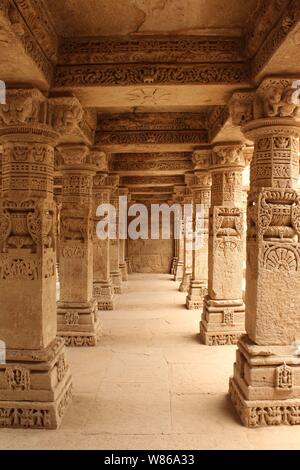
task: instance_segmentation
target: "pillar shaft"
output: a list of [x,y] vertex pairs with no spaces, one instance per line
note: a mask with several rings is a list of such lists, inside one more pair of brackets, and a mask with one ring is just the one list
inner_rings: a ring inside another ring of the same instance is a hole
[[[195,184],[192,189],[193,193],[194,208],[193,225],[194,234],[198,230],[197,223],[197,217],[202,217],[201,224],[202,239],[199,245],[195,246],[193,251],[192,268],[192,274],[188,294],[186,301],[186,305],[188,309],[202,309],[203,305],[203,299],[207,292],[208,266],[208,222],[209,210],[211,199],[211,178],[209,173],[204,170],[197,172],[195,179]],[[197,209],[201,209],[200,215],[197,213]]]
[[[299,163],[299,106],[293,103],[291,98],[296,89],[289,86],[290,80],[266,79],[258,90],[254,99],[248,98],[248,110],[249,122],[243,124],[242,130],[247,138],[254,141],[254,155],[251,164],[250,187],[248,202],[247,258],[246,279],[246,335],[239,340],[234,376],[230,381],[230,395],[236,409],[244,425],[252,427],[285,424],[300,424],[300,366],[298,341],[300,334],[300,245],[299,241],[300,231],[300,199],[298,189]],[[233,112],[233,121],[238,118]]]
[[[175,246],[176,250],[175,255],[175,261],[173,271],[174,269],[174,281],[179,282],[177,281],[182,281],[183,277],[184,259],[184,225],[183,210],[182,213],[182,217],[180,222],[181,226],[181,235],[179,239],[175,241]],[[186,189],[185,185],[182,186],[174,187],[173,202],[179,204],[183,204],[183,199]]]
[[58,306],[58,334],[63,336],[68,346],[93,346],[97,344],[101,332],[100,323],[97,312],[97,302],[93,295],[93,238],[94,226],[92,209],[93,209],[92,191],[93,185],[93,177],[96,171],[96,166],[90,161],[89,150],[85,145],[71,145],[64,145],[59,148],[61,155],[61,163],[60,167],[63,177],[62,205],[61,214],[60,265],[61,291]]
[[6,364],[0,364],[0,427],[38,428],[57,428],[70,401],[72,390],[70,371],[65,358],[63,339],[56,338],[57,329],[56,322],[56,210],[53,197],[54,148],[58,135],[47,125],[49,118],[46,100],[38,90],[9,90],[7,98],[7,105],[0,107],[0,134],[3,147],[3,163],[2,174],[3,192],[0,201],[0,283],[1,319],[0,340],[6,344]]
[[[124,282],[128,281],[128,266],[126,260],[126,239],[121,237],[120,236],[119,243],[119,266],[121,273],[123,283]],[[124,213],[122,218],[126,217],[126,220],[120,220],[121,232],[125,234],[127,225],[127,212],[126,214]],[[129,200],[129,190],[126,188],[120,188],[119,193],[119,195],[125,198],[127,198],[127,204]]]
[[214,148],[212,156],[212,195],[209,226],[208,280],[208,294],[205,298],[200,332],[202,340],[205,344],[214,345],[236,344],[239,337],[245,330],[245,310],[242,287],[243,279],[243,257],[244,235],[242,197],[242,174],[245,164],[245,159],[243,153],[243,147],[239,145],[223,146],[219,145]]
[[[95,226],[94,235],[94,257],[93,261],[94,271],[94,277],[93,281],[94,291],[94,296],[97,300],[99,310],[113,310],[114,306],[114,291],[110,274],[110,238],[102,239],[98,238],[96,228]],[[94,179],[94,186],[93,190],[94,196],[94,214],[96,214],[97,209],[100,204],[109,204],[112,187],[110,184],[110,178],[105,176],[97,175]],[[95,217],[96,225],[99,221],[99,217]]]
[[120,239],[119,232],[120,214],[119,209],[120,211],[119,202],[119,190],[116,188],[111,197],[111,203],[114,207],[116,212],[116,223],[115,232],[116,238],[111,239],[110,244],[111,249],[110,254],[110,267],[111,271],[110,273],[114,289],[115,294],[122,294],[122,274],[120,268]]
[[[189,288],[190,282],[192,275],[193,253],[192,244],[193,240],[191,238],[191,234],[187,231],[189,231],[189,224],[193,222],[186,219],[189,219],[185,217],[185,222],[183,238],[183,274],[181,283],[179,289],[182,292],[187,292]],[[191,206],[191,213],[187,215],[192,218],[193,216],[193,198],[190,190],[187,190],[187,193],[184,198],[184,206],[189,205]]]

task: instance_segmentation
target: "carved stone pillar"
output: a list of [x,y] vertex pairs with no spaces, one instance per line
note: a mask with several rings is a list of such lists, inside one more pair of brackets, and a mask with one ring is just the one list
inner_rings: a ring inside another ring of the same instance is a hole
[[[179,282],[177,281],[182,281],[183,276],[184,260],[184,223],[183,214],[182,212],[181,229],[181,235],[180,239],[176,240],[175,246],[177,251],[175,255],[176,261],[174,267],[174,281]],[[173,199],[174,203],[182,204],[185,191],[185,185],[180,186],[175,186],[174,190]]]
[[[95,227],[94,234],[94,278],[93,282],[94,290],[94,296],[97,300],[99,310],[113,310],[114,306],[114,290],[110,274],[110,241],[109,237],[105,239],[98,239]],[[109,204],[112,189],[111,178],[101,175],[95,175],[94,180],[93,194],[94,196],[94,214],[96,214],[97,208],[100,204]],[[96,216],[95,220],[97,225],[99,220]]]
[[53,429],[59,426],[67,406],[71,399],[72,388],[70,371],[66,361],[64,342],[61,338],[57,338],[56,307],[56,212],[53,197],[54,147],[59,135],[49,126],[48,104],[43,95],[36,89],[8,90],[7,95],[7,104],[0,106],[0,136],[3,147],[3,192],[0,201],[0,293],[1,313],[0,340],[6,344],[6,364],[0,364],[0,426],[4,427]]
[[[127,263],[125,258],[126,254],[126,239],[120,237],[119,242],[119,266],[121,273],[123,283],[124,282],[128,281],[128,268]],[[127,197],[127,201],[129,201],[129,190],[126,188],[120,188],[119,191],[119,196]],[[122,216],[126,218],[126,220],[120,220],[121,232],[123,231],[122,227],[124,227],[124,232],[126,232],[127,220],[127,219],[127,213]]]
[[[300,360],[299,356],[300,320],[300,199],[298,190],[299,156],[300,106],[296,104],[298,101],[299,91],[292,87],[290,80],[268,79],[263,82],[255,95],[238,94],[234,96],[230,106],[234,124],[242,124],[242,130],[247,138],[254,141],[254,154],[250,169],[250,191],[248,197],[247,265],[246,274],[246,335],[239,341],[234,376],[230,382],[230,395],[236,409],[244,425],[251,427],[284,424],[300,424]],[[239,110],[244,109],[243,120],[237,111],[236,102],[239,101]]]
[[174,242],[174,256],[172,260],[171,269],[170,271],[171,275],[175,276],[177,263],[178,261],[179,246],[178,239],[175,239]]
[[[181,282],[179,289],[180,292],[187,292],[189,288],[192,275],[193,253],[192,246],[192,241],[189,237],[192,235],[188,233],[189,227],[188,219],[185,221],[183,244],[184,253],[183,254],[184,260],[182,281]],[[183,201],[184,205],[190,205],[193,209],[193,197],[191,191],[187,188]],[[192,212],[188,215],[192,218],[193,216]],[[189,176],[189,184],[192,182]],[[192,226],[192,221],[193,220],[189,221]]]
[[245,308],[243,300],[243,258],[244,232],[242,198],[242,174],[245,164],[245,159],[243,153],[243,146],[239,144],[234,145],[218,145],[213,148],[211,169],[212,179],[212,187],[209,232],[208,283],[208,295],[205,297],[200,332],[202,341],[208,345],[217,345],[236,344],[239,336],[245,332]]
[[118,187],[119,181],[119,176],[114,176],[115,183],[115,187],[111,197],[111,203],[114,207],[116,211],[116,223],[115,232],[116,238],[110,240],[110,267],[111,271],[110,273],[115,294],[122,294],[122,274],[120,268],[120,248],[119,225],[119,191]]
[[64,338],[68,346],[96,346],[101,333],[100,320],[97,313],[98,309],[97,301],[93,296],[93,236],[94,228],[92,191],[93,183],[93,177],[98,169],[86,145],[66,144],[59,147],[62,159],[60,167],[63,177],[63,184],[61,218],[60,262],[61,294],[58,304],[58,334]]
[[193,159],[196,168],[195,175],[195,183],[192,188],[194,205],[194,231],[195,233],[197,228],[196,224],[197,222],[196,218],[198,215],[196,210],[198,203],[202,205],[202,216],[204,220],[201,221],[203,233],[202,236],[201,244],[193,249],[193,261],[192,278],[190,283],[188,295],[186,301],[186,305],[188,309],[195,309],[202,310],[204,297],[207,293],[208,267],[208,229],[209,209],[211,201],[211,174],[207,171],[210,163],[210,151],[202,151],[194,154]]

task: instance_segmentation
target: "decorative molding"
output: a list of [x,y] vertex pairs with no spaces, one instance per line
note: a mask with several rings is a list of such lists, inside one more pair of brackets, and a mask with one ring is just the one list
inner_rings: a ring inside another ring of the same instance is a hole
[[196,63],[203,62],[234,62],[243,60],[242,45],[241,41],[237,38],[219,37],[154,37],[150,36],[148,37],[126,38],[108,38],[104,37],[88,38],[64,39],[60,47],[59,54],[59,64],[73,64],[129,63],[146,62],[173,62],[188,63],[192,62]]
[[234,84],[249,83],[250,68],[244,63],[216,64],[183,64],[179,65],[173,64],[157,64],[153,65],[141,64],[115,64],[67,66],[66,65],[58,66],[56,70],[55,87],[80,87],[103,86],[117,86],[140,85],[144,84],[165,85],[202,84]]
[[149,154],[145,154],[115,154],[111,163],[110,169],[112,172],[133,171],[179,171],[192,171],[191,153],[183,153]]
[[173,130],[188,131],[202,129],[207,129],[207,112],[201,113],[139,113],[109,114],[103,114],[98,116],[98,123],[97,130],[101,132],[127,131],[139,131],[162,130],[160,131]]
[[[288,35],[300,20],[300,15],[299,0],[290,0],[286,8],[283,10],[284,12],[280,19],[266,37],[261,46],[252,60],[251,69],[252,76],[255,77],[260,72]],[[273,4],[278,7],[278,3],[285,5],[286,1],[276,0]]]
[[52,63],[56,63],[58,59],[58,38],[54,26],[48,13],[48,9],[43,0],[13,0],[13,1],[24,20],[30,29],[33,35],[46,56]]
[[96,145],[100,145],[104,146],[113,145],[140,144],[192,144],[199,145],[208,143],[208,132],[205,130],[199,130],[197,131],[157,131],[125,132],[97,132],[95,141]]
[[125,186],[133,186],[137,185],[146,186],[159,186],[184,185],[184,176],[148,176],[132,177],[127,176],[121,178],[121,184]]
[[207,126],[209,130],[209,139],[211,143],[215,138],[219,132],[224,126],[230,116],[229,110],[227,106],[217,106],[212,108],[212,110],[209,115],[207,121],[208,121]]
[[[30,29],[30,24],[28,24],[29,20],[25,20],[13,0],[5,0],[0,3],[1,23],[4,23],[4,28],[10,32],[22,45],[27,55],[32,59],[43,74],[48,82],[50,84],[54,75],[54,65],[46,55],[40,44],[43,42],[40,37],[38,39]],[[28,3],[30,0],[24,0],[24,8],[31,8]],[[34,19],[33,15],[32,20],[35,25],[41,20]],[[35,34],[38,28],[34,28]]]
[[248,57],[253,57],[257,52],[267,37],[270,32],[274,27],[289,4],[289,0],[258,0],[256,7],[247,22],[245,34],[245,44]]

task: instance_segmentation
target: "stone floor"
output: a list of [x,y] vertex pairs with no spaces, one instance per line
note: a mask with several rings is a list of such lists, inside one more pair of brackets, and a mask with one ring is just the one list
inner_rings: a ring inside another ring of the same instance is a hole
[[116,311],[102,313],[104,336],[98,348],[68,350],[74,378],[74,400],[59,431],[0,430],[0,449],[158,449],[300,449],[300,427],[288,427],[256,429],[247,429],[241,426],[227,399],[228,378],[231,374],[235,353],[235,347],[207,347],[200,344],[198,335],[199,311],[187,311],[184,307],[185,295],[178,292],[178,284],[173,282],[169,275],[132,275],[117,303]]

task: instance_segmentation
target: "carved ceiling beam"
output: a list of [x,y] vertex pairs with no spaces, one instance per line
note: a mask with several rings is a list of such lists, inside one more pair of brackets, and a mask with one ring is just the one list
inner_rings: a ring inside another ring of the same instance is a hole
[[128,187],[149,187],[158,186],[162,187],[165,186],[180,185],[184,184],[184,176],[178,176],[142,176],[138,177],[128,176],[121,178],[121,185]]
[[[20,46],[26,56],[31,59],[46,81],[49,87],[54,75],[54,68],[57,57],[57,39],[46,12],[46,8],[42,6],[41,2],[36,0],[1,0],[0,5],[0,22],[2,33],[3,48],[7,39],[7,45],[13,48],[16,44]],[[1,78],[5,80],[5,69]],[[33,81],[37,78],[33,76]]]
[[115,172],[121,175],[137,175],[146,173],[151,174],[159,174],[166,173],[172,175],[181,174],[192,170],[191,153],[170,153],[156,154],[150,153],[152,154],[117,154],[113,155],[110,166],[110,171]]
[[188,131],[173,130],[167,131],[132,131],[128,132],[124,131],[120,132],[96,132],[95,144],[101,147],[105,151],[114,153],[133,152],[155,151],[160,152],[163,150],[172,152],[175,151],[190,151],[200,145],[208,143],[208,133],[206,130]]
[[209,137],[210,142],[213,142],[216,137],[218,134],[222,129],[228,120],[230,116],[229,110],[227,106],[217,106],[212,108],[211,112],[209,114],[207,121],[208,121]]
[[208,36],[196,37],[194,36],[188,37],[143,36],[145,37],[125,38],[107,38],[103,37],[87,38],[65,38],[61,44],[59,52],[59,64],[91,64],[157,62],[199,63],[204,62],[229,62],[242,61],[244,58],[242,44],[239,38],[217,37]]
[[190,85],[195,84],[199,85],[224,84],[248,84],[250,71],[247,63],[238,63],[190,64],[118,64],[74,65],[59,65],[56,70],[56,74],[54,86],[58,88],[70,87],[127,86],[150,84],[155,85]]
[[47,58],[53,63],[57,63],[58,59],[58,48],[59,40],[56,31],[44,0],[13,0],[13,2],[29,28]]
[[143,195],[154,194],[160,195],[158,194],[169,194],[173,192],[173,186],[168,186],[158,187],[152,186],[154,187],[131,187],[130,192],[132,194],[139,194]]
[[211,110],[209,107],[200,113],[174,113],[135,113],[111,114],[99,114],[97,128],[98,132],[141,131],[160,130],[164,131],[169,130],[191,131],[207,129],[208,125],[207,118],[207,110]]
[[[249,21],[246,36],[246,45],[249,58],[251,58],[251,74],[256,81],[259,81],[262,76],[267,74],[282,73],[293,73],[295,65],[293,58],[298,55],[300,28],[300,15],[299,0],[260,0],[258,7],[253,16]],[[285,51],[284,44],[287,41],[287,47]]]

